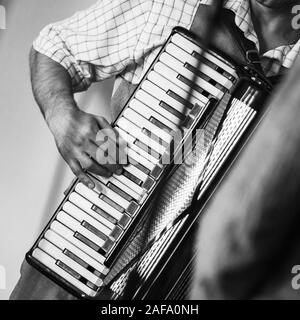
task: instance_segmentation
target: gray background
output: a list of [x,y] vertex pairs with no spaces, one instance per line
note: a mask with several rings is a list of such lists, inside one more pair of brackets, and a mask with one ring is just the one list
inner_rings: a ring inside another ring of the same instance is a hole
[[[28,53],[32,42],[44,25],[68,17],[76,11],[87,7],[97,0],[10,0],[0,2],[6,9],[7,21],[6,30],[0,30],[0,166],[1,170],[0,191],[0,264],[6,271],[5,289],[0,289],[0,299],[7,299],[19,276],[19,269],[25,254],[32,244],[62,198],[62,193],[70,181],[72,176],[70,171],[60,158],[51,135],[43,120],[31,93],[28,63]],[[78,95],[78,102],[81,107],[91,112],[108,116],[109,112],[109,102],[112,86],[112,80],[107,82],[95,85],[86,93]]]

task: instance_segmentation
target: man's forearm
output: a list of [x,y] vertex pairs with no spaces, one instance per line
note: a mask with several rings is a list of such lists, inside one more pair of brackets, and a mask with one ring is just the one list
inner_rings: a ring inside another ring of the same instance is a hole
[[32,87],[35,99],[39,106],[41,111],[49,125],[50,120],[55,112],[59,109],[76,108],[76,104],[73,97],[73,93],[71,79],[66,69],[56,62],[32,48],[30,52],[30,66]]
[[42,54],[32,49],[30,55],[30,65],[33,93],[38,104],[54,137],[58,150],[73,172],[84,184],[91,188],[94,188],[94,181],[86,174],[85,169],[95,174],[108,177],[115,172],[119,175],[122,171],[122,166],[115,163],[107,163],[97,158],[97,154],[98,146],[96,142],[97,133],[102,129],[111,129],[110,124],[102,117],[94,115],[81,111],[77,106],[73,96],[72,83],[71,79],[66,69],[53,60]]

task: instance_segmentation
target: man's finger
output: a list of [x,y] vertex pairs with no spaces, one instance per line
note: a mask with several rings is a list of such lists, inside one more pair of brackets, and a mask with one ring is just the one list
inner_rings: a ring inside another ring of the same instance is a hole
[[95,160],[103,167],[109,170],[110,172],[115,173],[119,175],[121,174],[123,170],[123,166],[118,163],[118,158],[117,160],[118,153],[118,149],[116,148],[113,150],[107,150],[105,146],[99,146],[97,149],[96,156]]
[[97,155],[97,153],[98,145],[93,141],[91,139],[84,149],[84,152],[90,156],[91,158],[96,159]]
[[81,156],[80,162],[84,168],[90,172],[107,178],[111,176],[111,172],[106,168],[100,165],[92,158],[87,154]]
[[114,129],[111,125],[105,118],[95,116],[99,126],[99,130],[96,136],[96,142],[97,144],[101,143],[100,144],[105,141],[107,137],[111,139],[117,145],[125,145],[126,143],[119,134],[117,130]]
[[112,128],[110,123],[103,117],[99,116],[95,116],[95,118],[97,121],[100,129],[110,129]]
[[72,159],[68,161],[68,163],[73,173],[78,177],[81,182],[91,189],[93,189],[95,186],[93,180],[85,173],[78,160]]
[[92,158],[92,160],[85,163],[85,168],[92,172],[97,173],[95,174],[106,176],[110,176],[111,174],[112,173],[121,174],[123,170],[122,165],[118,164],[114,159],[110,158],[108,160],[100,158],[98,162],[98,157],[102,157],[100,156],[102,155],[98,154],[97,155],[98,147],[96,144],[91,141],[91,142],[87,147],[85,153]]

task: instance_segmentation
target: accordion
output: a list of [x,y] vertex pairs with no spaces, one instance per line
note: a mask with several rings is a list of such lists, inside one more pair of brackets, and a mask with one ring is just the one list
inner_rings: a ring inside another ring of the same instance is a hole
[[[122,174],[106,178],[90,174],[96,186],[92,191],[77,179],[26,256],[27,261],[51,279],[77,297],[91,299],[100,299],[104,291],[112,299],[128,298],[137,299],[183,299],[192,273],[194,252],[191,244],[201,211],[253,131],[263,113],[265,102],[271,89],[270,82],[248,65],[239,66],[221,52],[213,48],[204,51],[200,40],[190,32],[180,27],[175,27],[140,83],[113,124],[116,131],[125,139],[128,146],[128,157],[133,160],[125,166]],[[183,145],[188,151],[183,153]]]

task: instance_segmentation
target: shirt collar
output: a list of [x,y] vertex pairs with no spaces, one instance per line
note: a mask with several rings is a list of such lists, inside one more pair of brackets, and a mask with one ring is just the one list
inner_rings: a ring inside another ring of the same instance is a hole
[[[258,38],[253,26],[251,14],[250,1],[248,0],[226,0],[224,7],[231,10],[235,13],[235,22],[238,27],[242,30],[246,38],[254,42],[259,51],[259,43]],[[270,50],[262,54],[261,57],[264,58],[272,59],[276,65],[281,65],[287,68],[291,67],[299,51],[300,47],[300,39],[296,44],[286,45],[281,46]]]

